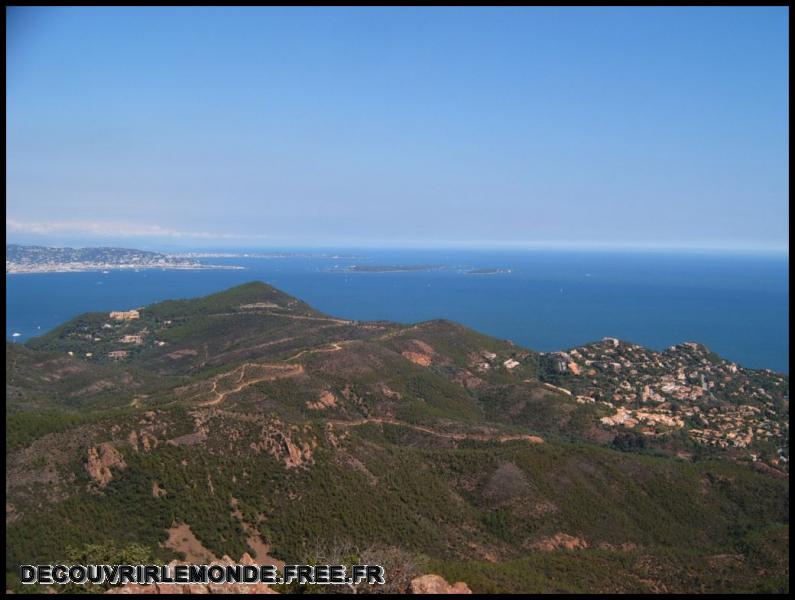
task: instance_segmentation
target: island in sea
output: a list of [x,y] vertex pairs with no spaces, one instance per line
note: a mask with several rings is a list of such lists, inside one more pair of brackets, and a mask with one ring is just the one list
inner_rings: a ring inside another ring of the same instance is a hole
[[194,258],[126,248],[106,247],[78,248],[33,246],[10,244],[6,246],[6,274],[102,271],[125,269],[244,269],[240,266],[204,264]]
[[337,270],[342,270],[348,272],[365,272],[369,273],[384,272],[406,272],[429,271],[445,269],[445,265],[424,265],[420,264],[416,265],[362,265],[356,264]]
[[[449,267],[442,265],[431,264],[385,265],[368,265],[357,264],[349,266],[332,268],[331,270],[348,272],[373,273],[419,272],[444,270]],[[496,274],[511,273],[511,269],[495,268],[470,268],[459,271],[466,274],[479,275],[491,275]]]
[[466,271],[466,274],[477,275],[490,275],[506,273],[511,273],[511,269],[491,268],[477,268]]

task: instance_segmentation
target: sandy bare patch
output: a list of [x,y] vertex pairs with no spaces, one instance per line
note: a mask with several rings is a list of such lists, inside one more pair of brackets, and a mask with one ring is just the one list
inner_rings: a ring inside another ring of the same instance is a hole
[[166,441],[166,443],[173,446],[189,445],[193,445],[201,443],[207,439],[207,434],[203,431],[198,431],[193,433],[183,435]]
[[584,539],[563,533],[558,533],[551,537],[542,539],[530,545],[532,549],[546,551],[552,551],[560,549],[565,549],[569,550],[576,549],[584,549],[588,547],[587,543]]
[[156,481],[153,481],[152,486],[152,497],[159,498],[163,496],[167,493],[165,489],[160,487]]
[[323,409],[336,407],[336,398],[334,394],[328,390],[324,390],[320,395],[318,401],[314,402],[307,402],[306,404],[308,408],[316,410],[323,410]]
[[187,356],[198,356],[198,351],[194,349],[183,349],[166,354],[167,357],[173,360],[177,360]]
[[279,308],[279,305],[272,302],[259,302],[255,303],[240,305],[240,308],[246,310],[256,309],[271,308]]
[[99,380],[70,394],[70,397],[77,397],[96,394],[106,390],[114,388],[115,384],[111,381],[105,380]]
[[431,346],[422,340],[414,339],[409,341],[413,349],[401,352],[402,356],[413,362],[422,366],[429,366],[432,362],[435,351]]
[[429,355],[416,352],[409,351],[405,351],[400,354],[407,359],[416,364],[423,366],[429,366],[432,361],[432,357]]
[[410,584],[410,594],[472,594],[472,592],[466,583],[462,582],[448,583],[445,579],[438,575],[434,574],[429,574],[413,579]]
[[433,348],[430,345],[423,341],[418,339],[414,339],[410,341],[420,350],[420,351],[424,353],[433,355],[435,352]]
[[356,457],[348,455],[346,461],[347,465],[363,475],[368,481],[371,486],[376,486],[378,483],[378,478],[359,460]]
[[745,560],[745,557],[741,554],[719,554],[710,556],[707,560],[712,569],[726,569],[739,568]]
[[184,555],[184,559],[187,563],[196,564],[207,564],[218,559],[212,552],[205,548],[192,532],[188,524],[183,523],[173,525],[168,531],[169,536],[162,546]]
[[402,398],[401,394],[382,383],[381,390],[382,394],[388,398],[396,400],[401,400]]
[[481,558],[486,561],[494,563],[499,562],[499,556],[494,552],[485,548],[481,545],[473,541],[469,541],[467,545],[474,555]]
[[254,559],[258,565],[273,565],[280,569],[284,568],[284,562],[269,556],[270,546],[264,542],[258,532],[250,525],[244,521],[243,516],[239,509],[237,499],[233,497],[229,500],[232,507],[231,514],[240,522],[243,529],[247,536],[247,544],[254,552]]

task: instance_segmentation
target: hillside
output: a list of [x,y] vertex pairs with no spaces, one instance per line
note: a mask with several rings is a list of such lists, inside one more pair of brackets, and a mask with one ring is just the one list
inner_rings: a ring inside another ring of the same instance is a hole
[[254,282],[203,298],[163,302],[133,311],[85,314],[24,345],[7,344],[7,587],[19,591],[13,571],[20,563],[109,559],[132,552],[162,561],[251,554],[256,560],[309,561],[336,556],[381,556],[388,565],[414,565],[414,574],[439,573],[449,581],[465,581],[474,592],[788,591],[788,377],[767,371],[752,371],[724,360],[697,344],[677,346],[661,354],[612,338],[562,353],[537,353],[442,320],[409,325],[352,321],[329,316],[266,284]]

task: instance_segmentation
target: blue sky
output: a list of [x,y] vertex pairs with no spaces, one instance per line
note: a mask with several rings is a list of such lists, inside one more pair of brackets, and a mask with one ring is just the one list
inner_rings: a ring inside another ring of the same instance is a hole
[[47,243],[212,246],[398,245],[680,247],[783,249],[788,245],[788,8],[543,9],[539,8],[490,9],[38,8],[7,11],[7,233],[10,241]]

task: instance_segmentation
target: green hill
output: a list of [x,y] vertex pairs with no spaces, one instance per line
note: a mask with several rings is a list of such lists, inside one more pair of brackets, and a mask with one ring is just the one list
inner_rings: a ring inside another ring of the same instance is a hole
[[[722,389],[687,373],[709,364],[716,375],[726,361],[701,362],[701,350],[689,346],[662,356],[647,350],[642,362],[620,344],[596,344],[591,351],[632,362],[621,377],[580,351],[566,358],[533,352],[444,320],[407,325],[334,319],[263,283],[252,283],[203,298],[169,301],[141,308],[134,318],[115,318],[105,312],[84,315],[25,345],[7,345],[7,587],[23,592],[12,574],[19,564],[76,560],[101,544],[143,549],[163,562],[200,550],[218,557],[258,553],[289,562],[302,562],[339,548],[385,552],[390,548],[425,569],[467,583],[475,592],[788,591],[788,399],[788,381],[775,374],[737,368]],[[673,394],[702,387],[675,407],[666,396],[635,407],[621,398],[627,385],[669,386]],[[727,445],[712,445],[701,432],[725,414],[756,434]],[[687,361],[684,381],[672,366]],[[633,415],[621,422],[610,421],[623,410]]]

